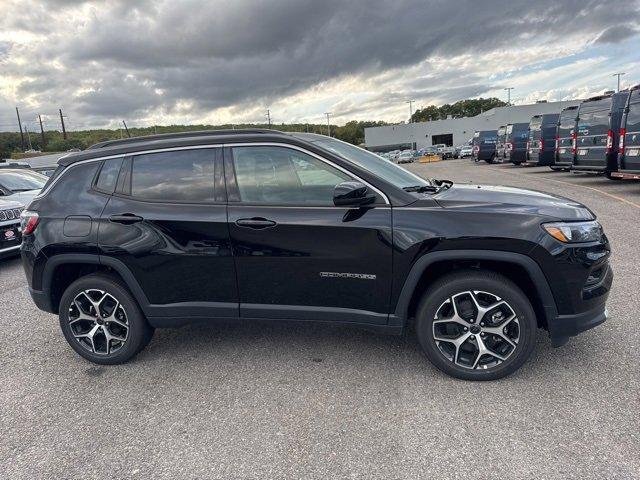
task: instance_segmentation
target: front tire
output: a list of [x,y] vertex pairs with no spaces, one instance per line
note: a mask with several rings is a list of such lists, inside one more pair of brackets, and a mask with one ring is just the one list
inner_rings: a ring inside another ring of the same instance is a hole
[[94,363],[109,365],[124,363],[141,351],[151,340],[154,330],[147,322],[136,301],[125,286],[113,276],[101,273],[96,273],[78,279],[67,288],[60,301],[59,314],[60,326],[69,345],[82,357]]
[[416,317],[416,334],[425,353],[434,366],[451,376],[467,380],[495,380],[514,373],[529,357],[534,347],[537,324],[534,311],[528,299],[518,287],[506,277],[490,271],[468,271],[449,274],[440,279],[425,292],[419,305]]

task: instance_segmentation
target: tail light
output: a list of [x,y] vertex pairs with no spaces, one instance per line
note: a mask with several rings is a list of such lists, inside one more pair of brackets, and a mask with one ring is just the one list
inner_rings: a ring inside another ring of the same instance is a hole
[[607,134],[606,153],[608,154],[612,153],[613,149],[613,137],[614,135],[612,130],[609,130]]
[[572,140],[572,154],[575,155],[576,155],[577,151],[577,134],[576,132],[572,132],[571,136]]
[[625,153],[625,142],[626,128],[621,128],[619,132],[619,154],[622,155]]
[[27,235],[32,234],[35,230],[38,224],[39,220],[39,216],[37,212],[27,211],[29,210],[25,210],[20,214],[21,221],[21,225],[22,235]]
[[544,140],[542,139],[541,138],[538,142],[540,152],[542,152],[544,149]]
[[474,145],[473,148],[473,153],[476,154],[479,152],[479,147],[478,145]]
[[526,150],[529,151],[530,147],[530,141],[527,141],[526,144]]
[[513,143],[511,142],[507,142],[505,146],[506,150],[511,151],[513,150]]
[[556,136],[555,141],[555,150],[558,151],[559,149],[559,136]]

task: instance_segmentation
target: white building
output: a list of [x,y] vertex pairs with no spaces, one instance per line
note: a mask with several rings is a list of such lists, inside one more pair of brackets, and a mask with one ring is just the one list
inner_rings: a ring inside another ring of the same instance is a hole
[[476,130],[497,130],[500,126],[512,123],[528,123],[533,115],[549,113],[559,113],[563,108],[580,104],[581,100],[557,102],[543,102],[532,104],[500,107],[489,110],[474,117],[468,117],[434,121],[365,128],[365,145],[367,149],[375,151],[387,151],[398,149],[413,148],[417,149],[438,144],[446,144],[450,146],[456,146],[466,144],[472,137]]

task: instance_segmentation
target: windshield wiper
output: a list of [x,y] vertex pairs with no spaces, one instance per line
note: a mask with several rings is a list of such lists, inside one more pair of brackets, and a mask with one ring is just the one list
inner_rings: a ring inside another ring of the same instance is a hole
[[427,179],[430,183],[427,185],[420,185],[404,187],[403,190],[408,192],[425,193],[437,193],[442,190],[450,188],[453,184],[453,182],[449,180]]

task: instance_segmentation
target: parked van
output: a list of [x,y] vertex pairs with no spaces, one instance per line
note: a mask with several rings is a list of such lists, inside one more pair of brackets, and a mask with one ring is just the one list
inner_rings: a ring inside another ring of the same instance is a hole
[[527,157],[527,144],[529,133],[529,123],[517,123],[513,124],[507,124],[506,130],[505,161],[518,165],[526,161]]
[[597,173],[604,173],[608,176],[618,169],[618,148],[613,148],[619,145],[619,130],[624,109],[629,95],[629,90],[617,93],[601,95],[587,100],[580,104],[577,119],[576,153],[572,167],[572,171],[583,171]]
[[549,165],[553,164],[555,157],[555,147],[556,133],[559,114],[544,114],[532,116],[529,124],[528,157],[527,164],[537,166]]
[[497,131],[493,130],[487,131],[475,131],[472,141],[473,149],[473,157],[476,162],[483,160],[490,164],[495,160],[497,133]]
[[611,178],[621,178],[640,179],[640,84],[631,89],[627,100],[627,104],[624,110],[619,133],[618,168],[618,172],[611,172]]
[[550,169],[557,170],[569,170],[574,162],[576,151],[576,144],[578,105],[565,108],[560,112],[556,134],[556,152],[554,164]]
[[507,130],[507,125],[503,126],[500,126],[497,131],[496,145],[496,149],[495,162],[501,163],[505,161],[505,150]]

